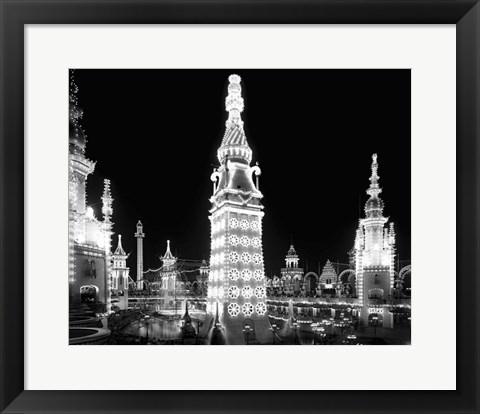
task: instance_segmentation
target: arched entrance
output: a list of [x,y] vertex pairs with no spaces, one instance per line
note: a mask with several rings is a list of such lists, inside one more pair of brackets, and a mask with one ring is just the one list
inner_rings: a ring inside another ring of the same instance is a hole
[[343,291],[346,295],[352,296],[355,297],[356,295],[356,275],[354,270],[352,269],[346,269],[340,273],[338,278],[342,285]]
[[305,279],[305,287],[306,293],[308,296],[312,296],[315,294],[318,283],[318,276],[314,272],[310,272],[306,274]]
[[98,297],[99,289],[97,286],[93,285],[85,285],[80,287],[80,293],[81,303],[94,303],[98,302]]
[[399,271],[398,278],[401,284],[402,293],[402,297],[410,298],[411,296],[411,265],[408,265],[404,267]]

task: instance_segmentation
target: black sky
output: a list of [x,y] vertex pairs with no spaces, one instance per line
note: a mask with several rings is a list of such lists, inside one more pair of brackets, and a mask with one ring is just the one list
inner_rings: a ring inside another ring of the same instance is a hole
[[224,107],[229,75],[235,72],[241,76],[245,109],[242,116],[248,141],[253,151],[253,162],[258,161],[262,170],[260,184],[265,208],[263,243],[267,275],[278,274],[289,246],[291,234],[302,265],[316,271],[326,260],[347,262],[347,251],[352,247],[359,216],[359,200],[362,217],[370,175],[371,154],[378,153],[380,182],[385,206],[384,214],[395,222],[400,259],[410,259],[411,161],[410,70],[88,70],[82,69],[75,72],[80,107],[85,110],[82,123],[88,138],[86,156],[97,162],[94,174],[88,178],[88,204],[93,206],[98,218],[101,211],[100,200],[104,178],[111,179],[114,202],[114,232],[121,235],[125,250],[132,253],[128,262],[133,276],[136,272],[136,241],[134,237],[136,223],[140,218],[144,225],[144,269],[160,267],[159,255],[164,253],[167,239],[171,240],[173,253],[184,259],[209,259],[210,240],[209,201],[212,191],[211,164],[218,165],[216,153],[223,136],[227,114]]

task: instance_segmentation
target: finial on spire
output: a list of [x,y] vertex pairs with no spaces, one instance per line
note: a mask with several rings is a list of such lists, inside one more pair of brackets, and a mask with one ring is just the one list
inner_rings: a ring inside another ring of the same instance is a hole
[[377,155],[376,153],[372,155],[372,162],[371,169],[372,173],[370,179],[370,186],[368,190],[366,192],[372,197],[378,197],[378,196],[382,191],[382,190],[379,186],[378,181],[379,179],[378,170]]
[[108,179],[104,179],[104,189],[102,197],[102,213],[104,217],[104,222],[109,222],[111,217],[113,213],[113,208],[112,206],[113,200],[110,189],[110,180]]
[[227,95],[225,102],[226,110],[230,113],[226,123],[227,130],[233,124],[239,125],[238,126],[243,129],[243,122],[241,118],[241,113],[244,109],[244,101],[241,95],[241,84],[240,86],[241,79],[239,75],[233,74],[229,76],[228,97]]

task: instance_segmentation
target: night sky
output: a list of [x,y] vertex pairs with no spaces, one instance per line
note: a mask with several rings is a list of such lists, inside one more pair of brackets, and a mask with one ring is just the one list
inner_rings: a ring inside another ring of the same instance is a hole
[[[144,270],[161,266],[159,256],[165,253],[167,239],[171,239],[172,253],[183,259],[209,259],[210,245],[209,199],[212,194],[211,165],[218,166],[216,154],[224,133],[227,114],[224,107],[229,75],[235,72],[242,77],[242,91],[245,107],[242,117],[248,142],[253,151],[253,165],[257,160],[261,168],[260,189],[264,196],[263,243],[266,275],[279,274],[292,237],[302,267],[315,271],[329,259],[333,262],[348,263],[347,251],[352,248],[360,211],[363,218],[369,183],[372,153],[378,153],[380,183],[385,204],[384,214],[395,223],[400,260],[410,260],[411,208],[411,107],[410,70],[239,70],[233,69],[223,70],[75,70],[79,105],[85,111],[81,123],[87,135],[86,157],[97,162],[94,173],[88,177],[87,203],[93,207],[97,217],[101,216],[101,197],[104,177],[112,181],[114,233],[122,235],[123,247],[132,254],[128,260],[132,276],[136,275],[136,224],[139,219],[144,223]],[[114,249],[118,239],[114,236]]]

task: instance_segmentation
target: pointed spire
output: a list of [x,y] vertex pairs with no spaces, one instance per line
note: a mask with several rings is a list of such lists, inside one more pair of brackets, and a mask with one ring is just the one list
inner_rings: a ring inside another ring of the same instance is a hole
[[372,154],[372,164],[371,169],[372,171],[370,179],[370,188],[366,191],[370,196],[365,205],[365,210],[367,217],[371,218],[375,217],[376,218],[381,217],[383,213],[384,204],[379,195],[382,191],[378,183],[379,179],[378,171],[377,154]]
[[378,196],[382,191],[382,189],[380,188],[378,183],[379,179],[378,171],[377,154],[373,154],[372,156],[372,160],[371,171],[372,171],[370,179],[370,186],[368,190],[366,192],[372,197],[378,197]]
[[226,127],[228,130],[231,126],[236,125],[243,130],[243,122],[241,118],[241,114],[244,109],[244,101],[241,94],[242,89],[240,84],[241,80],[240,75],[233,74],[229,76],[228,96],[226,98],[225,103],[226,111],[230,114],[226,122]]
[[169,267],[173,266],[176,262],[177,259],[172,254],[170,250],[170,240],[167,240],[167,249],[164,256],[161,258],[165,267]]
[[122,235],[118,235],[118,244],[116,249],[114,253],[114,255],[117,255],[126,256],[126,254],[123,248],[121,240]]
[[110,180],[106,179],[104,179],[104,189],[102,197],[102,213],[104,217],[104,221],[108,223],[113,213],[113,208],[112,206],[113,200],[110,189]]
[[228,95],[225,101],[226,110],[229,114],[226,124],[226,130],[220,147],[217,153],[217,157],[222,165],[228,156],[229,160],[238,161],[245,163],[250,164],[252,157],[252,152],[247,142],[243,126],[243,122],[241,118],[241,114],[244,109],[244,101],[241,94],[242,89],[240,84],[241,80],[240,75],[232,74],[229,78]]
[[79,122],[83,115],[83,111],[78,106],[78,99],[77,95],[78,91],[78,87],[75,81],[74,71],[73,68],[70,72],[69,106],[69,134],[70,152],[76,155],[84,155],[86,144],[86,135]]

